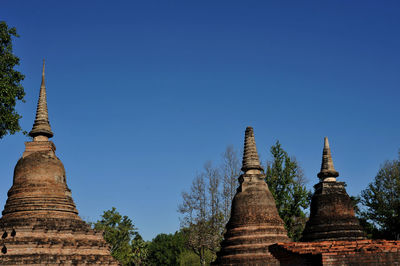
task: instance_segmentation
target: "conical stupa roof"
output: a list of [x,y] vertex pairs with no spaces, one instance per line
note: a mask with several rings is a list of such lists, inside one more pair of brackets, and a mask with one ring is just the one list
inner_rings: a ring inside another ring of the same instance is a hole
[[259,157],[257,151],[254,135],[254,132],[252,127],[247,127],[245,133],[244,149],[243,156],[242,166],[241,171],[245,172],[249,170],[263,170],[263,169],[260,164]]
[[29,134],[32,137],[40,136],[44,136],[50,139],[53,135],[53,133],[50,126],[48,115],[47,102],[46,90],[45,81],[45,61],[43,60],[42,80],[40,90],[39,98],[37,106],[36,116],[33,127]]
[[322,180],[329,177],[334,178],[338,177],[339,173],[335,170],[332,159],[331,152],[329,145],[329,142],[327,137],[325,137],[324,140],[324,145],[322,158],[321,169],[320,174],[319,172],[317,176]]

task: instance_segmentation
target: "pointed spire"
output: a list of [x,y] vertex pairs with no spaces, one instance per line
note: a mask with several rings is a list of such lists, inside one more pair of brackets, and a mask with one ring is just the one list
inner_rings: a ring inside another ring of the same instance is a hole
[[[35,121],[32,129],[29,133],[30,136],[34,138],[34,142],[36,139],[39,140],[47,140],[47,139],[52,137],[53,135],[49,122],[48,116],[47,103],[46,95],[45,78],[45,60],[43,60],[43,64],[42,79],[39,97],[37,108]],[[36,138],[41,136],[45,138],[38,138]]]
[[245,137],[244,150],[243,157],[242,166],[241,170],[245,173],[250,170],[255,170],[262,171],[263,169],[260,164],[259,158],[258,155],[254,136],[253,129],[252,127],[247,127],[245,133]]
[[320,181],[336,181],[336,177],[340,176],[339,175],[339,174],[334,168],[333,162],[329,145],[329,142],[327,137],[325,137],[324,140],[324,144],[322,160],[321,169],[320,174],[319,172],[317,176],[322,180]]

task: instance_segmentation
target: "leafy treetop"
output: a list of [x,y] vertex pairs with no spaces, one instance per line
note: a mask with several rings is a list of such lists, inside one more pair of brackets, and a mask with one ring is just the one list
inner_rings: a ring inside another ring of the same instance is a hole
[[304,211],[309,205],[311,197],[311,193],[305,186],[305,180],[301,169],[297,161],[289,156],[286,151],[283,150],[278,140],[275,145],[272,146],[270,150],[273,160],[267,163],[266,176],[266,181],[273,196],[280,216],[283,220],[286,228],[288,232],[288,236],[295,241],[299,240],[305,225],[306,219],[306,215]]
[[370,183],[366,189],[361,192],[361,202],[367,209],[361,212],[361,217],[371,222],[373,227],[373,238],[400,239],[400,151],[399,154],[399,159],[385,162],[378,172],[373,182]]
[[19,37],[14,27],[10,28],[3,20],[0,24],[0,139],[9,134],[14,134],[19,131],[22,131],[18,120],[22,117],[16,112],[15,108],[17,100],[24,101],[23,99],[25,95],[24,89],[21,83],[25,76],[13,68],[19,64],[19,58],[13,54],[12,45],[12,37]]

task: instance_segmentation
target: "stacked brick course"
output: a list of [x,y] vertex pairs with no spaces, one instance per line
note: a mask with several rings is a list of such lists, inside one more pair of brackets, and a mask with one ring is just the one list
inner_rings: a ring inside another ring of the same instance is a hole
[[78,216],[78,212],[71,196],[71,192],[67,185],[64,166],[55,154],[55,145],[47,139],[53,136],[48,119],[46,97],[46,89],[44,83],[44,66],[36,119],[30,135],[34,138],[32,142],[27,142],[25,151],[15,167],[14,173],[13,184],[8,193],[8,198],[0,220],[0,232],[2,236],[0,243],[1,252],[0,265],[86,265],[90,264],[107,265],[118,265],[117,261],[112,258],[108,246],[102,236],[102,232],[96,232]]

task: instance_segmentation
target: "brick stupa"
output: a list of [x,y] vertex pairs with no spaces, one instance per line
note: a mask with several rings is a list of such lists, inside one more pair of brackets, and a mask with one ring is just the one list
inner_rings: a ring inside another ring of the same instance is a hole
[[71,196],[71,192],[66,183],[66,176],[63,164],[55,154],[55,145],[49,140],[53,135],[48,118],[44,72],[44,62],[43,65],[42,80],[35,122],[29,134],[34,140],[25,143],[26,147],[25,151],[15,167],[12,187],[8,192],[8,198],[0,219],[1,241],[1,247],[0,265],[89,265],[93,264],[104,265],[118,265],[117,261],[112,258],[108,246],[102,236],[102,232],[96,232],[78,216],[78,212]]
[[280,261],[280,265],[285,266],[307,266],[320,265],[327,266],[350,265],[398,265],[400,261],[400,241],[386,240],[370,240],[364,239],[364,235],[355,216],[352,202],[345,190],[344,182],[337,182],[335,178],[340,175],[334,168],[328,141],[325,137],[325,143],[321,171],[318,175],[320,181],[315,187],[315,192],[312,198],[310,218],[303,233],[302,242],[278,243],[270,246],[269,251]]
[[305,227],[301,241],[308,242],[312,241],[353,240],[360,240],[366,238],[359,223],[355,216],[353,203],[345,189],[345,183],[336,181],[339,174],[334,168],[328,140],[325,136],[321,170],[318,175],[320,182],[314,186],[315,191],[311,201],[310,217]]
[[221,249],[217,254],[217,258],[213,265],[279,265],[278,260],[273,257],[267,249],[271,244],[279,242],[288,242],[289,240],[282,220],[279,216],[274,199],[264,179],[263,169],[260,164],[254,137],[253,128],[247,127],[245,134],[245,140],[242,171],[244,172],[239,178],[239,186],[232,202],[231,216],[226,226],[226,232],[224,235],[224,239],[221,244]]

